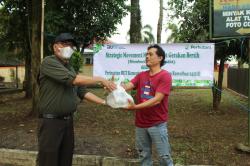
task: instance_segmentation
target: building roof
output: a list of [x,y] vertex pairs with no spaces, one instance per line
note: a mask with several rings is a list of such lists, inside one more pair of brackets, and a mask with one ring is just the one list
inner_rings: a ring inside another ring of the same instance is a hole
[[13,58],[8,58],[0,57],[0,67],[5,67],[16,66],[23,65],[23,64],[20,60]]
[[93,54],[95,52],[91,49],[87,48],[84,49],[84,54]]

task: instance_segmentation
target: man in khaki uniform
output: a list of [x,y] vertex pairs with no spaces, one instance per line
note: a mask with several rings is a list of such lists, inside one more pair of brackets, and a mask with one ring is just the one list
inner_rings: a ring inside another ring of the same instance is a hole
[[87,85],[100,83],[111,91],[115,89],[115,84],[101,77],[90,77],[77,74],[69,63],[69,60],[74,51],[76,43],[72,35],[68,33],[63,33],[56,37],[53,46],[54,55],[46,57],[41,64],[39,77],[40,91],[39,116],[41,120],[38,133],[38,162],[39,166],[71,166],[74,146],[74,138],[73,121],[72,114],[76,111],[77,103],[77,95],[80,99],[84,98],[99,104],[106,104],[104,100],[89,92],[86,92],[84,85]]

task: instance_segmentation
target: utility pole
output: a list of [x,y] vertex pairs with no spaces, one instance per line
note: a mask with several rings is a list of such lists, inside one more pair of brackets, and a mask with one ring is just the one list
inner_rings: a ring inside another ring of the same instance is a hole
[[248,62],[249,60],[248,65],[248,145],[250,148],[250,62],[249,64],[250,60],[250,38],[246,39],[248,40],[248,47],[247,45],[248,49],[247,48],[248,52]]
[[43,58],[44,52],[43,54],[44,46],[44,2],[45,4],[44,0],[40,0],[42,1],[41,4],[41,61]]

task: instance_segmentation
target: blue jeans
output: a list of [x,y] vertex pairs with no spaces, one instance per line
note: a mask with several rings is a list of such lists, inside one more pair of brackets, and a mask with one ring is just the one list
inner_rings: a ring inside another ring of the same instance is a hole
[[160,158],[160,165],[163,166],[173,166],[173,161],[170,154],[171,152],[170,145],[168,140],[168,136],[167,123],[163,123],[147,128],[142,128],[136,127],[136,146],[139,154],[139,158],[141,162],[141,166],[152,166],[153,164],[151,156],[152,150],[152,142],[155,146],[157,151]]

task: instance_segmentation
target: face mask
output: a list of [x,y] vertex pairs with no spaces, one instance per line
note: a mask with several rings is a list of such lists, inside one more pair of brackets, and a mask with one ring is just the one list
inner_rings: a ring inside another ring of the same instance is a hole
[[70,47],[69,46],[67,47],[60,48],[59,47],[62,58],[66,59],[70,59],[72,55],[74,52],[74,50]]

